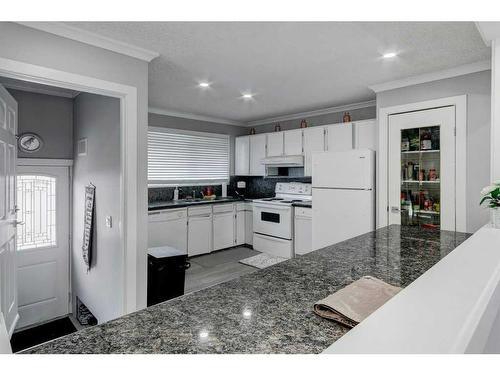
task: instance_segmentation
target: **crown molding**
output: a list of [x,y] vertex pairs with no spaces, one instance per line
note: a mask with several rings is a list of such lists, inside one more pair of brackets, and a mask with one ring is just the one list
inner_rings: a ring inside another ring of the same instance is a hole
[[402,79],[369,86],[368,87],[376,93],[395,89],[430,82],[454,77],[479,72],[489,70],[491,69],[491,60],[482,60],[474,63],[463,65],[448,69]]
[[149,113],[157,114],[188,119],[209,122],[229,125],[246,127],[248,125],[246,123],[231,120],[214,117],[202,115],[172,111],[154,107],[149,107],[148,110]]
[[0,81],[0,84],[6,88],[21,91],[34,93],[73,99],[80,94],[80,91],[72,90],[63,91],[59,90],[50,88],[34,87],[20,83],[5,83]]
[[16,22],[19,24],[31,28],[53,34],[93,46],[112,51],[117,53],[149,62],[160,55],[159,53],[110,38],[60,22]]
[[370,101],[360,102],[347,105],[331,107],[310,111],[295,113],[287,115],[280,116],[267,118],[259,120],[247,122],[247,126],[256,126],[270,123],[310,117],[351,110],[376,106],[376,100],[372,100]]
[[500,38],[500,22],[475,22],[475,25],[482,39],[486,46],[491,46],[491,42],[496,39]]

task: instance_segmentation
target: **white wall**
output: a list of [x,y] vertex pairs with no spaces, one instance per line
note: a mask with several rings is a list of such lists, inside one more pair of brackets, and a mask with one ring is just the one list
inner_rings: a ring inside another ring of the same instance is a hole
[[24,158],[73,159],[73,99],[68,98],[11,89],[7,89],[18,103],[18,135],[27,132],[33,132],[39,135],[44,142],[42,147],[37,153],[28,153],[18,150],[18,158]]
[[137,136],[138,146],[138,172],[137,234],[138,242],[137,269],[137,308],[146,307],[147,265],[147,170],[143,167],[147,162],[147,124],[148,102],[148,64],[143,61],[116,53],[67,39],[9,22],[0,22],[0,57],[16,60],[45,67],[69,72],[136,87],[138,98],[137,102],[138,110],[138,132]]
[[491,71],[484,71],[471,74],[377,93],[377,109],[381,108],[459,95],[467,94],[467,164],[466,189],[467,203],[466,224],[467,232],[474,232],[489,221],[489,211],[479,206],[480,190],[490,182],[490,145]]
[[[122,312],[123,302],[121,291],[123,280],[123,261],[118,220],[120,213],[120,104],[119,99],[91,94],[81,93],[74,101],[74,140],[73,197],[72,280],[73,295],[83,301],[101,323],[120,316]],[[91,182],[96,186],[95,209],[95,219],[92,266],[89,273],[82,257],[82,243],[83,239],[85,186]],[[76,144],[78,140],[87,137],[87,156],[78,156]],[[105,223],[106,216],[112,216],[115,223],[110,229]]]

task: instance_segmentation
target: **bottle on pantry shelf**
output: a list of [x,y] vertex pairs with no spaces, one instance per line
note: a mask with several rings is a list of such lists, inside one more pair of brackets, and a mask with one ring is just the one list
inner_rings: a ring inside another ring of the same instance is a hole
[[431,137],[432,149],[435,150],[439,150],[440,148],[440,130],[438,126],[434,127],[433,126],[431,133]]
[[401,146],[401,150],[402,152],[411,150],[410,149],[410,145],[409,138],[406,136],[402,138]]
[[414,175],[414,163],[412,162],[408,162],[407,169],[407,176],[408,180],[412,180]]
[[419,181],[425,181],[425,170],[423,169],[422,168],[419,172],[419,178],[418,176]]
[[429,169],[428,180],[431,181],[436,181],[437,179],[437,173],[435,168],[431,168]]
[[411,179],[415,180],[418,180],[419,178],[420,170],[420,166],[418,162],[414,164],[414,171],[413,178]]
[[430,130],[422,130],[421,135],[421,143],[420,148],[421,146],[421,150],[430,150],[432,149],[432,145],[431,134]]

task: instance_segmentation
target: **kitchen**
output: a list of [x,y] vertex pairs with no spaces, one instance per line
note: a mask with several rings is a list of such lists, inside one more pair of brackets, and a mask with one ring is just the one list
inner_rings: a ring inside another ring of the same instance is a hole
[[[136,294],[145,300],[136,308],[124,309],[123,314],[104,319],[95,312],[98,324],[28,349],[24,353],[278,353],[367,352],[398,352],[398,347],[373,344],[385,341],[383,327],[390,317],[403,333],[406,321],[395,312],[404,310],[407,318],[422,311],[407,311],[408,306],[421,305],[436,292],[454,294],[459,288],[471,302],[493,282],[485,277],[466,287],[473,278],[460,259],[469,259],[469,272],[486,275],[495,273],[469,254],[481,244],[492,265],[498,260],[491,250],[497,234],[489,212],[478,205],[481,187],[490,184],[491,148],[484,146],[484,139],[491,136],[492,77],[490,53],[474,23],[385,25],[305,25],[300,37],[316,41],[317,30],[330,27],[384,36],[391,27],[410,29],[421,47],[399,40],[409,50],[421,51],[428,43],[426,31],[441,32],[440,43],[448,42],[446,64],[437,64],[439,49],[426,62],[427,66],[400,64],[411,52],[395,51],[386,46],[383,54],[367,44],[358,48],[370,55],[370,68],[354,66],[349,87],[339,91],[340,77],[332,77],[332,82],[323,82],[329,68],[314,79],[325,90],[297,90],[297,98],[271,95],[270,74],[252,72],[260,91],[247,89],[237,78],[247,65],[235,53],[237,71],[223,69],[212,63],[213,76],[192,79],[185,90],[178,88],[178,98],[165,98],[155,81],[172,79],[161,74],[161,62],[150,73],[150,100],[147,118],[147,150],[139,167],[147,176],[147,226],[140,228],[147,245],[137,258],[145,261],[146,276],[137,280]],[[369,276],[400,292],[355,322],[356,328],[322,315],[321,302],[346,290]],[[219,35],[210,51],[222,51],[220,43],[229,32],[257,31],[251,25],[183,24],[166,26],[173,35]],[[434,340],[445,325],[454,333],[459,322],[450,319],[433,333],[422,328],[420,341],[407,340],[400,351],[426,352],[425,340]],[[183,54],[168,56],[194,73],[200,69]],[[290,25],[267,25],[260,30],[262,39],[275,30],[294,30]],[[96,28],[109,38],[122,26],[103,23]],[[455,284],[447,283],[443,268],[465,274]],[[468,44],[467,54],[454,43],[458,32]],[[214,62],[212,52],[199,53],[199,58]],[[414,326],[432,325],[432,316],[427,317]],[[267,62],[276,76],[280,71],[271,58]],[[231,76],[240,93],[223,78],[224,74]],[[324,95],[340,100],[320,105]],[[437,345],[434,352],[447,352],[455,349]],[[387,329],[397,343],[405,337]],[[431,300],[436,309],[449,300]],[[133,25],[151,31],[158,25]],[[343,58],[341,67],[347,73],[348,58]],[[303,62],[305,68],[316,60],[308,57]],[[256,48],[263,40],[246,41]],[[454,352],[474,351],[467,345]],[[494,316],[493,298],[487,305]],[[85,30],[96,25],[77,24]],[[480,321],[494,331],[492,322]],[[285,47],[281,53],[293,56]],[[363,89],[354,94],[361,81]]]

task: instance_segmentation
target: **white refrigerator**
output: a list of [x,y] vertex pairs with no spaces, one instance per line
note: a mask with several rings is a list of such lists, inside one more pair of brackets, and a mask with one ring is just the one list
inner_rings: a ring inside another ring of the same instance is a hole
[[368,149],[362,149],[340,152],[321,152],[312,154],[312,196],[313,208],[312,227],[313,249],[319,249],[371,231],[375,229],[375,151]]

